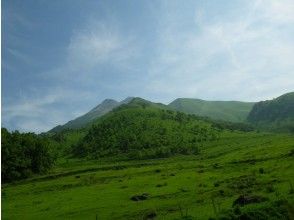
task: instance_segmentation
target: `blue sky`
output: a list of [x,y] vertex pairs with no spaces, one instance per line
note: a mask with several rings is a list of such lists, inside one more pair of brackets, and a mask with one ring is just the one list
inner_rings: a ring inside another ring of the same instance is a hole
[[130,0],[97,1],[91,0],[25,0],[2,0],[2,125],[12,130],[43,132],[57,125],[62,124],[86,112],[106,98],[121,100],[128,96],[138,96],[153,101],[167,103],[179,97],[187,97],[214,100],[232,100],[255,101],[269,99],[294,90],[294,0],[258,0],[228,1],[210,0],[178,1]]

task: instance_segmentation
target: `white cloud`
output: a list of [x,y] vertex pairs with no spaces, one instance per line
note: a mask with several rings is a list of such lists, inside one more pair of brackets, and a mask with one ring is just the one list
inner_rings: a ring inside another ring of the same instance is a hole
[[268,20],[272,22],[283,24],[292,23],[294,22],[294,1],[292,0],[262,0],[264,1],[260,1],[258,11],[264,19]]
[[84,74],[88,73],[93,75],[93,69],[100,65],[106,64],[110,64],[113,66],[124,67],[132,58],[136,57],[138,53],[138,49],[134,43],[135,39],[132,35],[124,34],[123,36],[116,24],[105,22],[90,21],[85,27],[75,30],[71,38],[67,49],[68,53],[65,65],[65,68],[69,70],[74,72],[79,71],[84,71]]

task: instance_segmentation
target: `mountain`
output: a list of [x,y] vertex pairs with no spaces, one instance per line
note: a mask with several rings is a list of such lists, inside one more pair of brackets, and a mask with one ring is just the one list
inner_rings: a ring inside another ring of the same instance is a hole
[[[111,99],[107,99],[87,113],[63,125],[58,126],[49,131],[54,133],[62,131],[66,129],[78,129],[86,126],[107,113],[120,106],[132,102],[167,110],[167,109],[195,115],[202,117],[207,117],[213,120],[217,120],[229,122],[238,123],[248,122],[259,126],[260,128],[268,126],[281,127],[292,127],[293,121],[293,93],[289,93],[270,101],[265,101],[256,103],[252,102],[228,101],[208,101],[199,99],[185,98],[179,98],[167,105],[159,103],[155,103],[136,97],[129,97],[120,102]],[[229,126],[237,127],[235,123]]]
[[227,101],[208,101],[199,99],[185,98],[178,98],[172,102],[168,105],[171,109],[183,112],[189,114],[193,114],[201,116],[208,117],[212,119],[219,120],[234,122],[242,122],[246,121],[246,119],[254,104],[254,102]]
[[294,132],[294,92],[291,92],[278,97],[272,100],[262,101],[255,104],[252,109],[247,118],[248,122],[252,123],[261,128],[266,128],[270,130],[289,131]]
[[198,154],[198,148],[204,142],[217,139],[221,130],[215,127],[209,122],[200,119],[196,116],[173,111],[167,109],[163,109],[164,105],[147,101],[139,98],[135,98],[129,103],[120,106],[93,122],[86,135],[74,148],[74,155],[81,157],[99,158],[114,155],[125,155],[129,158],[146,158],[167,157],[176,154]]
[[155,103],[142,99],[138,97],[129,97],[120,102],[110,99],[106,99],[100,104],[87,113],[75,119],[70,121],[63,125],[60,125],[55,127],[49,131],[54,133],[62,131],[66,129],[78,129],[84,127],[98,118],[99,118],[117,107],[122,105],[127,104],[132,101],[143,104],[143,103],[162,109],[168,109],[178,111],[189,114],[193,114],[199,116],[209,117],[212,119],[227,121],[232,122],[244,122],[254,103],[247,102],[227,101],[208,101],[197,99],[180,98],[167,105],[160,103]]
[[129,97],[120,102],[115,101],[117,100],[109,99],[105,99],[102,103],[98,105],[87,113],[75,119],[70,121],[63,125],[59,125],[50,130],[49,132],[59,132],[66,129],[76,129],[81,128],[85,126],[92,121],[104,115],[109,112],[116,107],[123,104],[129,103],[133,98],[134,97]]

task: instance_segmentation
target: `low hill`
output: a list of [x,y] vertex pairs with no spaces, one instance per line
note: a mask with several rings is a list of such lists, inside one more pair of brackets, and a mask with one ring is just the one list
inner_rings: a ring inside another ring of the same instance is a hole
[[112,99],[105,99],[102,103],[98,105],[87,113],[77,118],[66,123],[67,124],[57,126],[50,130],[49,132],[55,132],[53,133],[59,132],[66,129],[76,129],[81,128],[85,126],[89,123],[98,118],[104,115],[109,112],[116,107],[122,104],[128,103],[128,102],[134,98],[130,97],[129,97],[124,100],[120,102],[117,101]]
[[234,122],[242,122],[246,121],[246,119],[254,104],[253,102],[228,101],[209,101],[198,99],[184,98],[180,98],[175,100],[168,105],[171,109],[179,111],[190,114],[195,114],[195,115],[208,117],[212,119],[219,120]]
[[216,139],[220,130],[213,127],[211,123],[201,120],[195,116],[169,110],[158,108],[158,106],[165,108],[160,104],[156,104],[137,98],[132,100],[129,104],[122,105],[96,121],[92,126],[85,137],[74,147],[74,154],[81,157],[85,156],[97,158],[112,155],[125,154],[130,158],[145,158],[164,157],[175,154],[198,154],[198,148],[203,142]]
[[252,109],[247,118],[248,122],[252,123],[256,125],[261,128],[266,128],[270,130],[290,131],[294,133],[294,91],[283,95],[272,100],[262,101],[255,104]]

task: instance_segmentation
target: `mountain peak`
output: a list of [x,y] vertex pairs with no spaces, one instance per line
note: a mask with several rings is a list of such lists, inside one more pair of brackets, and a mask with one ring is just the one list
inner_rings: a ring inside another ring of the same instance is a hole
[[126,98],[119,103],[121,104],[127,104],[132,101],[135,97],[130,97],[130,96]]
[[119,103],[115,100],[113,99],[106,99],[102,101],[101,104],[115,103]]

